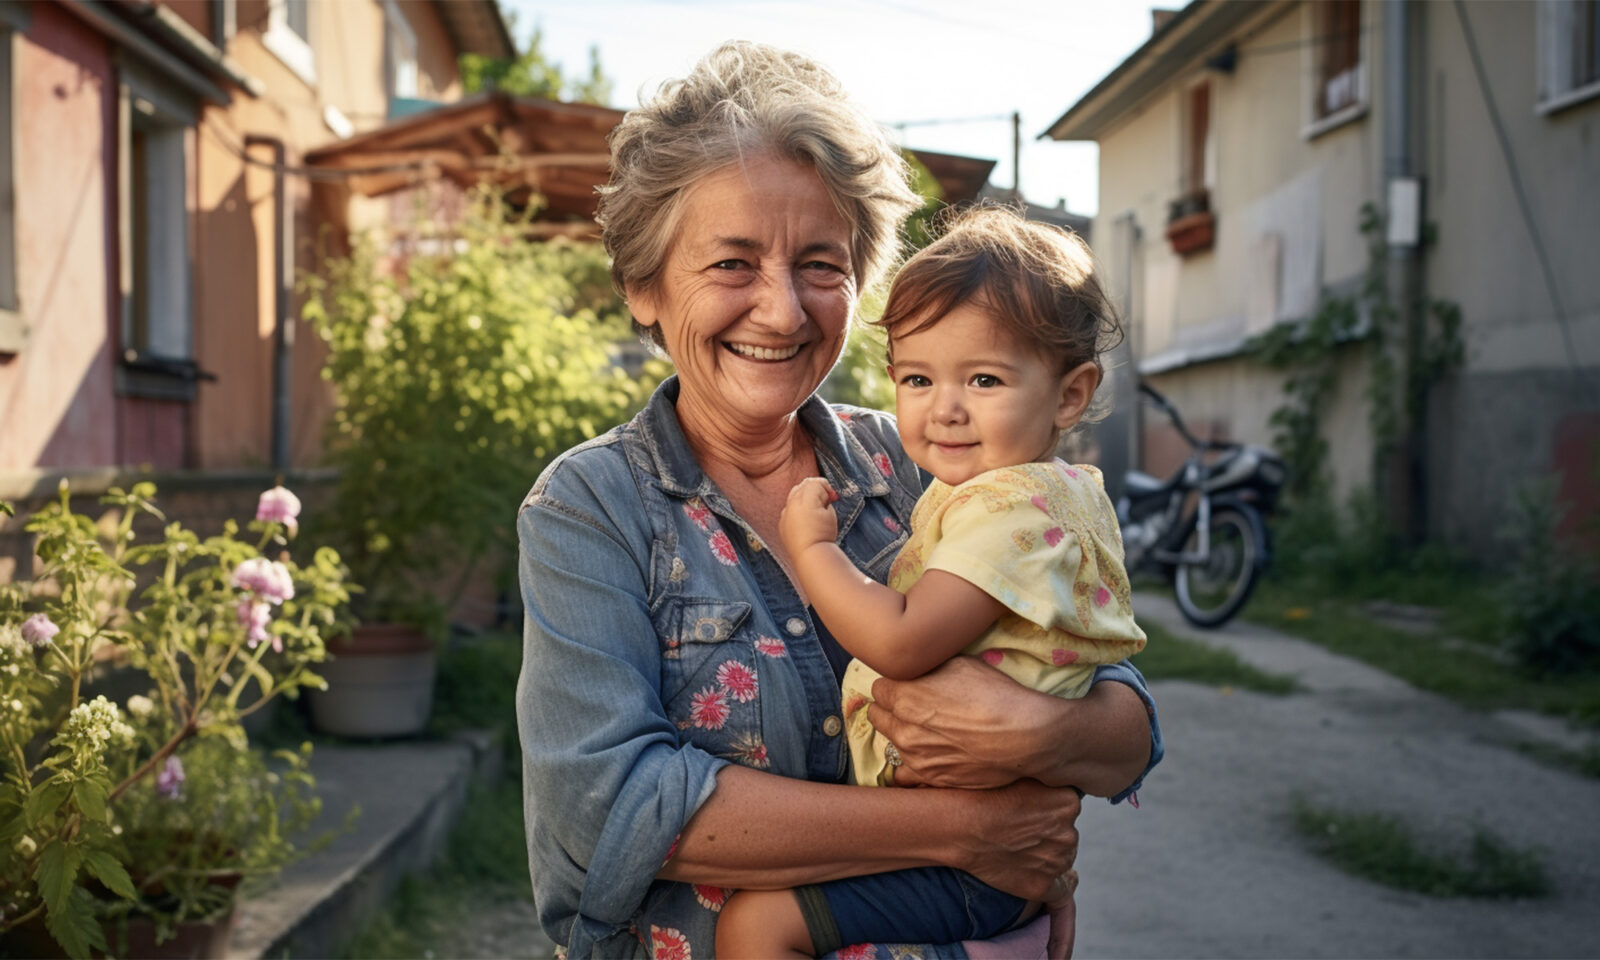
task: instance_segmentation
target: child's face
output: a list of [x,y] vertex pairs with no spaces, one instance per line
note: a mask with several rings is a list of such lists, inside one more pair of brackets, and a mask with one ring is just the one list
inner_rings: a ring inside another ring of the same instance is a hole
[[892,339],[890,373],[896,384],[898,428],[905,450],[917,464],[947,484],[956,485],[991,469],[1050,459],[1059,431],[1075,425],[1092,397],[1099,378],[1097,368],[1090,362],[1063,373],[1038,353],[1020,345],[992,319],[984,306],[969,302],[956,307],[930,327]]

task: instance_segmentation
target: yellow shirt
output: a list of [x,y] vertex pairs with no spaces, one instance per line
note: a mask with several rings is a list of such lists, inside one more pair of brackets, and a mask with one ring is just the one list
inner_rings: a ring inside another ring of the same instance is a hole
[[[1091,466],[1070,466],[1058,460],[994,469],[953,488],[935,479],[914,507],[910,537],[891,567],[889,585],[904,593],[928,570],[943,570],[965,579],[1000,601],[1008,611],[962,653],[979,656],[1028,688],[1071,699],[1086,694],[1096,665],[1118,662],[1144,649],[1145,636],[1134,620],[1120,531],[1099,470]],[[843,680],[843,700],[856,783],[885,785],[890,780],[883,754],[884,738],[871,728],[866,709],[877,673],[859,661],[852,661]]]

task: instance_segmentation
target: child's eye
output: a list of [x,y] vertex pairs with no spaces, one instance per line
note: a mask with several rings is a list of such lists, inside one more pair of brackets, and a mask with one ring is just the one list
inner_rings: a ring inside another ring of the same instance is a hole
[[926,376],[915,374],[910,374],[901,379],[901,384],[912,387],[924,387],[928,386],[932,383]]
[[990,388],[1000,386],[1001,382],[999,378],[993,375],[987,374],[977,374],[973,376],[971,381],[974,386],[981,388]]

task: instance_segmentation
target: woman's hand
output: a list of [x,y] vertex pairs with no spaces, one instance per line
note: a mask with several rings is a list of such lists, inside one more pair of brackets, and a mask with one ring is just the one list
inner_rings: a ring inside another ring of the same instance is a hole
[[792,487],[779,521],[779,532],[785,548],[791,557],[797,557],[809,547],[817,543],[834,543],[837,538],[837,518],[832,505],[839,497],[825,478],[811,476]]
[[1031,780],[1021,780],[1007,787],[991,791],[973,792],[972,815],[976,844],[964,868],[991,886],[1030,900],[1047,901],[1061,898],[1076,879],[1071,872],[1077,852],[1078,838],[1075,822],[1081,810],[1079,794],[1071,788],[1051,788]]
[[981,789],[1005,786],[1020,778],[1037,776],[1036,758],[1026,747],[1040,730],[1050,731],[1051,719],[1037,708],[1051,709],[1060,699],[1031,691],[975,657],[958,656],[918,679],[900,682],[882,678],[875,682],[868,716],[873,726],[895,745],[904,761],[893,774],[896,786],[930,786]]

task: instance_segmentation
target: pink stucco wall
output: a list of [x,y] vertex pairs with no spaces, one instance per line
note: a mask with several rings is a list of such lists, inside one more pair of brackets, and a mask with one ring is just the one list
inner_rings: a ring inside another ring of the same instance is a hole
[[15,105],[18,135],[16,159],[19,301],[32,333],[22,351],[0,362],[0,470],[94,467],[117,461],[115,398],[113,394],[111,323],[114,269],[111,205],[115,165],[108,131],[115,130],[115,90],[109,52],[104,41],[74,17],[48,4],[33,4],[31,24],[17,46]]

